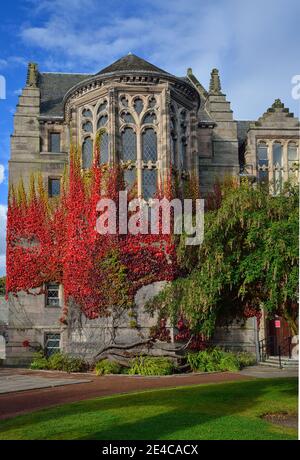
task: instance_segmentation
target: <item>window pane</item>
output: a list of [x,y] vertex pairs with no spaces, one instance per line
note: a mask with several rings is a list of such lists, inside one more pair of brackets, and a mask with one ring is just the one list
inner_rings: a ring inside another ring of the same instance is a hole
[[54,178],[56,179],[49,178],[48,186],[49,196],[51,197],[55,197],[60,195],[60,179],[58,178]]
[[101,127],[105,126],[105,124],[106,124],[108,120],[108,116],[106,115],[104,115],[100,117],[98,121],[97,128],[99,129]]
[[46,306],[51,307],[58,307],[60,306],[59,297],[59,284],[57,283],[48,283],[46,289]]
[[46,356],[50,356],[54,353],[58,352],[60,349],[60,334],[58,333],[49,333],[45,334],[45,348]]
[[125,188],[126,190],[130,190],[132,189],[136,182],[136,170],[134,169],[128,170],[130,169],[125,169],[124,172],[124,176]]
[[53,153],[60,153],[60,134],[58,133],[50,133],[50,146],[49,151]]
[[157,160],[157,139],[156,132],[151,128],[149,128],[144,131],[142,135],[143,155],[143,160],[146,162],[151,161],[156,162]]
[[175,135],[173,133],[171,136],[171,162],[174,166],[176,164],[177,150],[177,140]]
[[258,154],[257,152],[258,158],[258,165],[261,166],[268,166],[268,149],[267,145],[263,144],[260,144],[258,147]]
[[92,112],[88,109],[84,109],[82,113],[82,116],[87,118],[91,118],[92,116]]
[[143,123],[147,124],[145,123],[154,123],[156,121],[156,117],[154,113],[149,113],[145,115],[143,122]]
[[296,144],[289,144],[288,147],[288,161],[297,161],[298,159],[297,148]]
[[128,101],[126,97],[124,96],[123,95],[120,99],[121,102],[123,106],[128,107]]
[[136,135],[133,129],[131,128],[127,128],[122,132],[121,136],[122,142],[122,159],[125,161],[130,161],[128,160],[135,161],[136,159]]
[[157,189],[157,171],[155,170],[143,169],[142,174],[142,190],[143,198],[147,200],[150,198],[154,197],[155,194]]
[[91,122],[87,122],[83,124],[83,130],[86,132],[92,132],[93,130],[92,124]]
[[100,162],[101,164],[109,162],[108,161],[108,154],[109,140],[109,136],[107,132],[106,132],[102,134],[100,144]]
[[82,168],[85,169],[91,168],[92,164],[93,150],[93,144],[91,139],[89,138],[83,142],[82,149]]
[[260,183],[268,184],[269,172],[267,171],[259,170],[258,174],[258,178]]
[[156,100],[153,96],[151,99],[150,97],[149,103],[150,104],[148,104],[150,108],[151,108],[155,107],[156,103]]
[[277,165],[281,166],[282,164],[282,146],[281,144],[276,142],[276,143],[273,144],[273,165]]
[[98,114],[106,109],[107,105],[107,101],[105,101],[99,105],[97,113],[98,113]]
[[133,124],[135,123],[134,120],[133,116],[129,113],[123,113],[121,116],[125,123],[133,123]]
[[136,98],[138,99],[135,99],[134,103],[134,107],[135,111],[139,114],[142,112],[144,106],[143,102],[140,98]]

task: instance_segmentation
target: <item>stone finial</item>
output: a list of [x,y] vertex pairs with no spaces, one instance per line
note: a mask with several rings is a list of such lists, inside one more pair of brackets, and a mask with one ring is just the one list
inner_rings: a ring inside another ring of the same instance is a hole
[[210,93],[219,94],[221,93],[221,85],[220,80],[219,73],[218,69],[213,69],[211,73],[210,85],[209,89]]
[[272,107],[275,108],[284,108],[284,105],[280,99],[276,99],[273,104]]
[[32,63],[32,62],[28,64],[27,78],[26,85],[32,87],[36,87],[37,85],[38,71],[38,67],[36,63]]

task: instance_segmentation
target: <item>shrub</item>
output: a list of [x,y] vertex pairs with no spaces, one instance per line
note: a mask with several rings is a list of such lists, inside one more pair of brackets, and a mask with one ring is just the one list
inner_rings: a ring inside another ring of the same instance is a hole
[[236,371],[240,369],[240,366],[237,358],[234,353],[224,351],[218,348],[213,348],[206,350],[195,353],[189,353],[187,357],[187,361],[193,371],[211,372],[220,371]]
[[69,356],[61,352],[57,352],[51,355],[48,359],[44,356],[43,352],[39,352],[34,354],[34,358],[30,365],[30,369],[46,369],[63,371],[68,372],[81,372],[85,370],[87,366],[83,359]]
[[162,357],[140,356],[133,359],[131,362],[131,364],[127,374],[134,375],[142,375],[146,376],[157,375],[171,375],[174,369],[174,364],[170,359]]
[[56,370],[64,370],[65,363],[66,361],[66,357],[63,353],[59,352],[55,352],[57,353],[53,353],[48,359],[48,363],[49,369]]
[[33,369],[37,370],[40,369],[49,369],[48,361],[46,357],[44,356],[43,352],[36,352],[38,353],[34,353],[32,363],[31,361],[30,368]]
[[95,366],[95,370],[96,374],[97,375],[118,374],[122,372],[122,368],[121,367],[117,362],[109,360],[110,359],[104,359],[102,360],[97,362]]
[[237,352],[236,355],[239,362],[241,368],[249,366],[255,365],[257,361],[255,356],[253,353],[247,352]]

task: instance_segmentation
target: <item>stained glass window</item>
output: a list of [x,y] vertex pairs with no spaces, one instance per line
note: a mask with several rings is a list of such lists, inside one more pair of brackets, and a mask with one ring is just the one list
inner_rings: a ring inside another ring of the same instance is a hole
[[123,119],[125,123],[133,123],[133,124],[135,123],[134,120],[133,116],[129,113],[125,112],[127,113],[123,113],[122,115],[122,119]]
[[157,189],[157,170],[142,169],[142,194],[144,199],[147,200],[150,198],[154,197],[155,194]]
[[107,107],[107,101],[105,101],[99,105],[97,113],[99,114],[100,112],[104,111]]
[[104,115],[100,116],[100,117],[98,121],[97,126],[98,129],[106,125],[106,124],[108,120],[108,116],[107,115]]
[[85,122],[83,125],[83,130],[86,132],[92,132],[93,130],[92,123],[88,121],[89,122]]
[[130,170],[129,169],[125,169],[124,171],[124,175],[125,189],[130,191],[136,182],[136,172],[135,168]]
[[146,123],[150,124],[154,123],[156,121],[156,117],[154,113],[149,113],[147,114],[146,114],[144,118],[143,123],[148,124]]
[[92,113],[91,110],[87,109],[84,109],[82,113],[82,116],[86,118],[90,118],[92,117]]
[[130,161],[128,160],[135,161],[136,159],[136,134],[132,128],[127,128],[122,132],[121,136],[122,144],[122,159],[125,161]]
[[156,162],[157,160],[157,138],[156,133],[153,128],[148,128],[143,132],[142,137],[142,138],[143,160],[146,162],[151,161]]
[[144,105],[142,100],[140,98],[136,98],[138,99],[135,99],[134,104],[134,108],[137,113],[140,114],[143,110]]
[[88,138],[83,142],[82,149],[82,167],[83,169],[87,169],[91,167],[92,166],[93,148],[93,144],[91,139],[89,138]]

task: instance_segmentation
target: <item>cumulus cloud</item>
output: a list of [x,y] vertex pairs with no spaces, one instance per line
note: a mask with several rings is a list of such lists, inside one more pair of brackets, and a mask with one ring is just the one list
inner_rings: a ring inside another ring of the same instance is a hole
[[7,211],[7,206],[0,204],[0,276],[3,276],[5,273],[6,247],[6,233]]
[[220,67],[224,90],[232,102],[236,117],[242,118],[257,117],[268,108],[275,98],[280,97],[295,110],[296,102],[291,99],[290,83],[292,75],[299,73],[299,28],[297,23],[300,13],[300,3],[296,0],[253,0],[247,3],[236,0],[218,0],[211,2],[200,0],[165,0],[143,0],[142,5],[136,0],[127,1],[113,0],[99,2],[95,0],[44,0],[30,3],[33,20],[22,27],[20,34],[25,43],[45,51],[45,58],[42,64],[49,70],[95,72],[128,52],[136,53],[174,74],[184,75],[187,67],[192,67],[199,80],[207,87],[211,68]]

